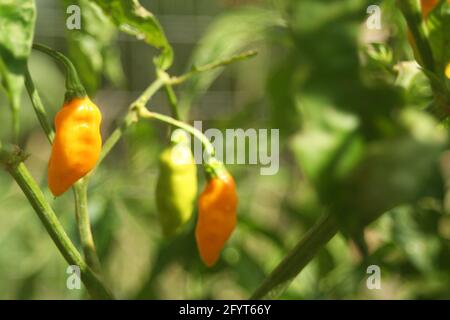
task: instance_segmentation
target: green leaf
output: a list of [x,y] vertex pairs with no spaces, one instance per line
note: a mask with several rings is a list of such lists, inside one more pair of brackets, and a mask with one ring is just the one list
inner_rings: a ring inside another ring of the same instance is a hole
[[404,110],[401,115],[399,120],[408,132],[397,137],[374,141],[367,145],[365,155],[344,181],[338,182],[329,186],[327,193],[325,188],[322,194],[329,194],[326,201],[331,204],[331,210],[339,216],[339,221],[344,230],[352,234],[358,233],[363,228],[384,213],[400,205],[412,203],[428,195],[429,191],[430,180],[438,176],[438,167],[439,157],[447,144],[446,131],[438,127],[434,119],[426,113],[413,110]]
[[13,113],[13,125],[14,135],[17,136],[19,128],[18,117],[20,106],[21,93],[24,85],[24,74],[28,57],[30,53],[34,30],[34,26],[36,15],[35,2],[32,0],[4,0],[0,2],[0,75],[3,87],[6,89],[7,96]]
[[124,83],[124,76],[119,54],[118,48],[115,42],[117,38],[117,29],[113,23],[104,13],[98,5],[88,0],[83,0],[73,1],[65,0],[66,6],[74,4],[79,6],[81,10],[81,22],[82,28],[79,30],[76,29],[67,31],[68,36],[67,38],[70,57],[76,68],[83,84],[89,93],[95,92],[100,84],[103,73],[114,85],[119,86]]
[[445,79],[444,71],[446,66],[450,61],[450,3],[446,1],[440,3],[438,8],[432,12],[427,20],[427,26],[429,30],[429,40],[432,48],[435,61],[437,74],[440,79]]
[[[354,134],[359,124],[359,119],[352,114],[343,112],[327,106],[326,101],[321,101],[321,97],[315,96],[309,97],[305,95],[302,99],[302,112],[304,123],[304,127],[291,141],[291,148],[294,152],[306,175],[311,181],[317,185],[332,163],[334,166],[332,172],[335,175],[345,175],[345,172],[356,163],[360,154],[361,144],[361,139],[354,139]],[[329,181],[334,177],[327,175],[326,179]],[[342,157],[338,156],[342,153]]]
[[[285,26],[284,21],[277,12],[255,7],[246,7],[241,9],[229,12],[219,17],[209,26],[207,31],[200,41],[191,58],[190,65],[195,66],[203,65],[231,56],[260,41],[267,37],[269,29],[276,26]],[[180,102],[181,108],[188,108],[196,98],[208,88],[215,79],[219,76],[224,68],[205,73],[199,74],[193,77],[187,82]]]
[[389,214],[392,220],[391,228],[390,232],[394,242],[407,255],[409,259],[416,268],[424,273],[429,273],[434,272],[438,263],[438,256],[440,248],[439,238],[432,234],[427,234],[414,216],[414,208],[409,206],[397,208],[391,212]]
[[173,52],[171,47],[167,40],[163,30],[160,24],[153,14],[147,10],[140,4],[138,0],[91,0],[99,5],[106,14],[110,16],[115,24],[124,32],[133,35],[139,40],[143,40],[147,43],[161,50],[161,54],[156,60],[157,65],[162,69],[166,69],[170,67],[173,61]]

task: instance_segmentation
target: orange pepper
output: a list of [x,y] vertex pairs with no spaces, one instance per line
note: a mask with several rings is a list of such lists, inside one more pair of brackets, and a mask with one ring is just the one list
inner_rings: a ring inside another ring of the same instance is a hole
[[78,180],[84,176],[93,169],[100,155],[102,145],[102,141],[100,132],[101,114],[97,106],[87,97],[81,98],[74,98],[64,104],[62,108],[56,115],[55,120],[56,133],[54,139],[48,167],[48,182],[50,190],[55,196],[59,196],[67,190]]
[[199,199],[199,207],[198,220],[195,233],[197,244],[202,261],[209,267],[213,266],[217,261],[220,255],[221,251],[234,229],[237,221],[237,206],[238,200],[235,183],[233,177],[226,171],[222,174],[211,178],[208,182],[205,189]]
[[[428,15],[433,9],[437,4],[440,1],[436,0],[421,0],[422,14],[422,15],[424,18],[428,16]],[[448,0],[449,1],[450,3],[450,0]]]

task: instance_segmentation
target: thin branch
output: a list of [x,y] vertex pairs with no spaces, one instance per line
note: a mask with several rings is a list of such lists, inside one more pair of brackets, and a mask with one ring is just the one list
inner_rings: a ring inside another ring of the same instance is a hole
[[35,87],[30,73],[27,67],[25,74],[25,82],[26,88],[32,103],[34,109],[40,123],[51,145],[54,138],[54,132],[50,123],[41,99],[38,92]]
[[120,139],[125,131],[134,123],[138,121],[137,109],[146,105],[153,95],[164,85],[164,81],[158,78],[152,83],[148,87],[130,106],[127,113],[123,119],[121,125],[116,128],[111,134],[104,144],[102,149],[101,154],[96,166],[98,167],[100,164],[113,148]]
[[180,120],[180,114],[178,106],[178,100],[171,84],[166,83],[164,86],[165,92],[167,97],[169,101],[169,105],[171,106],[172,115],[175,119]]
[[257,55],[257,51],[251,50],[222,60],[194,68],[190,72],[178,77],[171,77],[165,72],[159,72],[156,80],[150,84],[147,88],[130,106],[127,113],[122,121],[121,125],[114,130],[104,144],[102,150],[97,166],[102,162],[119,140],[127,129],[134,123],[138,121],[138,117],[136,111],[145,107],[146,104],[159,89],[164,86],[172,108],[172,112],[175,118],[179,119],[179,115],[176,96],[173,90],[172,86],[177,85],[182,83],[191,77],[199,73],[209,71],[217,68],[226,66],[235,62],[251,58]]
[[139,117],[147,119],[155,119],[166,123],[184,130],[191,134],[196,138],[200,140],[202,144],[205,148],[205,150],[211,158],[215,155],[215,151],[214,147],[206,136],[200,131],[194,127],[188,124],[165,115],[155,112],[151,112],[145,108],[139,108]]
[[257,55],[257,51],[253,50],[248,51],[228,58],[211,63],[198,67],[193,67],[193,69],[185,74],[177,77],[170,78],[169,83],[172,85],[177,85],[183,83],[191,77],[199,73],[210,71],[214,69],[226,66],[236,62],[248,59],[253,57]]
[[178,100],[173,88],[172,84],[170,82],[170,76],[168,73],[161,69],[157,69],[156,73],[158,78],[162,80],[164,83],[164,89],[166,96],[168,99],[171,110],[172,115],[175,119],[180,120],[180,115],[178,107]]
[[31,175],[23,162],[25,156],[21,155],[21,151],[17,148],[8,149],[0,145],[0,161],[4,164],[6,169],[11,175],[17,183],[34,209],[53,241],[69,265],[79,266],[81,278],[92,298],[99,299],[113,299],[112,295],[102,282],[83,260],[80,254],[66,233],[53,210],[45,198],[38,185]]
[[87,264],[100,276],[102,275],[101,266],[100,261],[98,257],[94,240],[92,232],[89,214],[88,210],[87,191],[88,181],[88,177],[85,177],[77,182],[74,186],[73,190],[74,194],[77,223],[81,242]]
[[414,38],[417,47],[421,62],[425,68],[430,71],[434,72],[434,60],[431,48],[428,39],[428,29],[425,22],[422,17],[420,5],[419,1],[413,0],[398,0],[397,2],[399,7],[403,14],[410,30]]
[[[91,228],[87,205],[87,182],[88,176],[75,184],[73,189],[75,201],[75,209],[80,239],[84,252],[87,264],[99,275],[101,275],[101,271],[99,259],[97,255],[92,233]],[[32,102],[33,107],[41,125],[51,145],[55,134],[48,120],[46,112],[39,95],[34,85],[29,69],[27,68],[25,76],[25,82],[28,93]]]
[[311,229],[307,233],[296,246],[279,264],[269,275],[260,286],[253,294],[250,299],[272,299],[278,297],[289,285],[295,278],[312,259],[322,247],[330,241],[338,231],[338,226],[335,218],[331,215],[325,215],[317,222],[315,226]]

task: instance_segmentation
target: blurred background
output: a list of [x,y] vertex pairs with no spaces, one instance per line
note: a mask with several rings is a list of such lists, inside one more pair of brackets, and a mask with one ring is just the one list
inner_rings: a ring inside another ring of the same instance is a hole
[[[284,292],[282,299],[391,299],[450,298],[450,218],[446,197],[450,171],[446,134],[424,110],[431,101],[431,92],[425,77],[413,63],[400,63],[414,58],[406,38],[406,26],[393,0],[376,1],[352,0],[152,0],[140,1],[159,19],[175,52],[175,62],[169,71],[174,75],[182,74],[193,65],[200,65],[249,49],[258,49],[258,57],[195,78],[176,89],[185,121],[203,120],[203,128],[280,128],[280,171],[274,176],[261,176],[258,165],[229,165],[236,180],[239,194],[238,226],[215,267],[208,270],[200,261],[194,239],[195,216],[178,236],[164,239],[156,216],[154,196],[158,154],[168,143],[168,128],[155,122],[142,122],[131,128],[91,179],[89,202],[95,238],[108,283],[119,299],[246,299],[324,212],[331,211],[341,215],[342,221],[358,221],[357,216],[375,211],[385,213],[361,233],[370,256],[365,257],[357,243],[346,233],[336,235]],[[65,52],[72,58],[91,96],[103,112],[102,132],[104,139],[120,121],[128,106],[154,79],[152,60],[157,51],[132,37],[118,32],[102,12],[84,0],[74,1],[38,0],[35,40]],[[83,290],[66,289],[67,266],[22,193],[8,174],[2,171],[0,175],[0,299],[75,299],[88,297]],[[73,241],[79,245],[71,191],[54,200],[46,185],[46,170],[50,149],[25,93],[23,94],[21,143],[31,155],[26,163],[44,191]],[[63,103],[64,74],[54,62],[40,53],[32,53],[29,63],[33,77],[51,119]],[[81,5],[82,30],[73,32],[65,28],[66,7],[71,4]],[[372,4],[380,4],[382,29],[372,31],[366,27],[367,7]],[[381,266],[381,290],[367,290],[367,267],[373,264]],[[0,136],[6,141],[11,134],[9,108],[0,108]],[[171,111],[161,91],[151,101],[148,108],[167,114]],[[200,190],[205,183],[199,167]],[[0,91],[0,104],[6,104],[6,97]]]

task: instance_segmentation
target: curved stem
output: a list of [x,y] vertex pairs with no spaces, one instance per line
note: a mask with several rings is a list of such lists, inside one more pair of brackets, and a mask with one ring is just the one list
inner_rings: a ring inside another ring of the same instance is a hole
[[76,70],[70,59],[61,53],[51,48],[41,44],[34,43],[32,48],[40,51],[56,59],[64,65],[66,76],[66,90],[65,101],[67,102],[76,97],[81,98],[87,96],[86,91],[79,78]]
[[[74,186],[75,210],[81,243],[83,248],[87,264],[91,267],[93,271],[100,275],[101,271],[100,263],[97,254],[91,228],[87,204],[87,188],[88,176],[78,182]],[[30,97],[36,114],[42,127],[45,132],[50,143],[52,143],[54,136],[54,132],[48,121],[46,112],[39,95],[35,87],[28,68],[27,69],[25,75],[25,82],[28,93]]]
[[200,131],[194,127],[188,124],[165,115],[158,113],[149,111],[145,108],[139,108],[139,117],[150,119],[155,119],[166,123],[184,130],[191,134],[196,138],[200,140],[206,151],[211,158],[215,155],[215,151],[214,147],[206,136]]
[[113,131],[104,144],[98,161],[96,166],[98,167],[99,165],[109,153],[121,138],[123,134],[133,123],[137,122],[138,118],[137,111],[140,107],[144,107],[145,105],[156,92],[164,85],[164,81],[159,78],[152,83],[147,88],[130,106],[127,113],[122,121],[121,125],[119,126]]
[[158,77],[155,81],[151,83],[143,93],[130,105],[130,109],[144,107],[150,99],[164,84],[165,80],[161,78]]
[[113,299],[113,296],[98,277],[84,261],[63,228],[50,205],[48,203],[39,187],[22,161],[17,164],[11,165],[7,165],[7,169],[22,190],[34,209],[55,244],[69,265],[79,266],[81,278],[92,298],[99,299]]
[[54,138],[54,132],[49,122],[45,109],[41,100],[38,92],[35,87],[30,73],[28,68],[26,68],[25,77],[25,85],[30,98],[34,109],[40,123],[51,145]]
[[100,262],[97,253],[94,240],[92,233],[90,219],[88,209],[87,192],[88,180],[87,176],[76,183],[73,188],[76,207],[76,216],[80,239],[83,249],[85,257],[87,264],[91,267],[93,271],[100,275],[102,274]]
[[164,89],[167,99],[168,97],[170,108],[171,106],[172,115],[176,120],[180,120],[181,119],[179,110],[178,105],[178,100],[176,95],[170,82],[170,77],[168,73],[163,70],[159,69],[158,68],[156,74],[159,79],[163,80],[164,84]]
[[198,67],[193,67],[192,70],[180,76],[170,78],[169,84],[176,85],[180,84],[184,82],[193,76],[199,73],[210,71],[218,68],[226,66],[239,61],[251,58],[257,55],[259,53],[255,50],[251,50],[233,56]]
[[208,64],[198,67],[193,68],[191,71],[178,77],[170,77],[166,72],[161,70],[157,71],[157,79],[148,86],[147,88],[130,106],[127,113],[122,122],[111,134],[104,144],[102,150],[97,166],[100,164],[113,148],[120,139],[125,131],[134,123],[137,122],[138,118],[136,111],[142,110],[148,102],[159,89],[164,86],[172,109],[173,116],[178,119],[180,118],[178,107],[178,102],[172,86],[180,84],[184,82],[196,74],[212,70],[217,68],[226,66],[235,62],[247,59],[256,56],[257,52],[252,50],[231,57]]
[[275,298],[280,295],[311,260],[322,247],[331,240],[338,231],[338,225],[333,215],[327,214],[320,218],[316,225],[311,228],[294,248],[279,264],[270,274],[253,294],[250,299],[254,299]]

